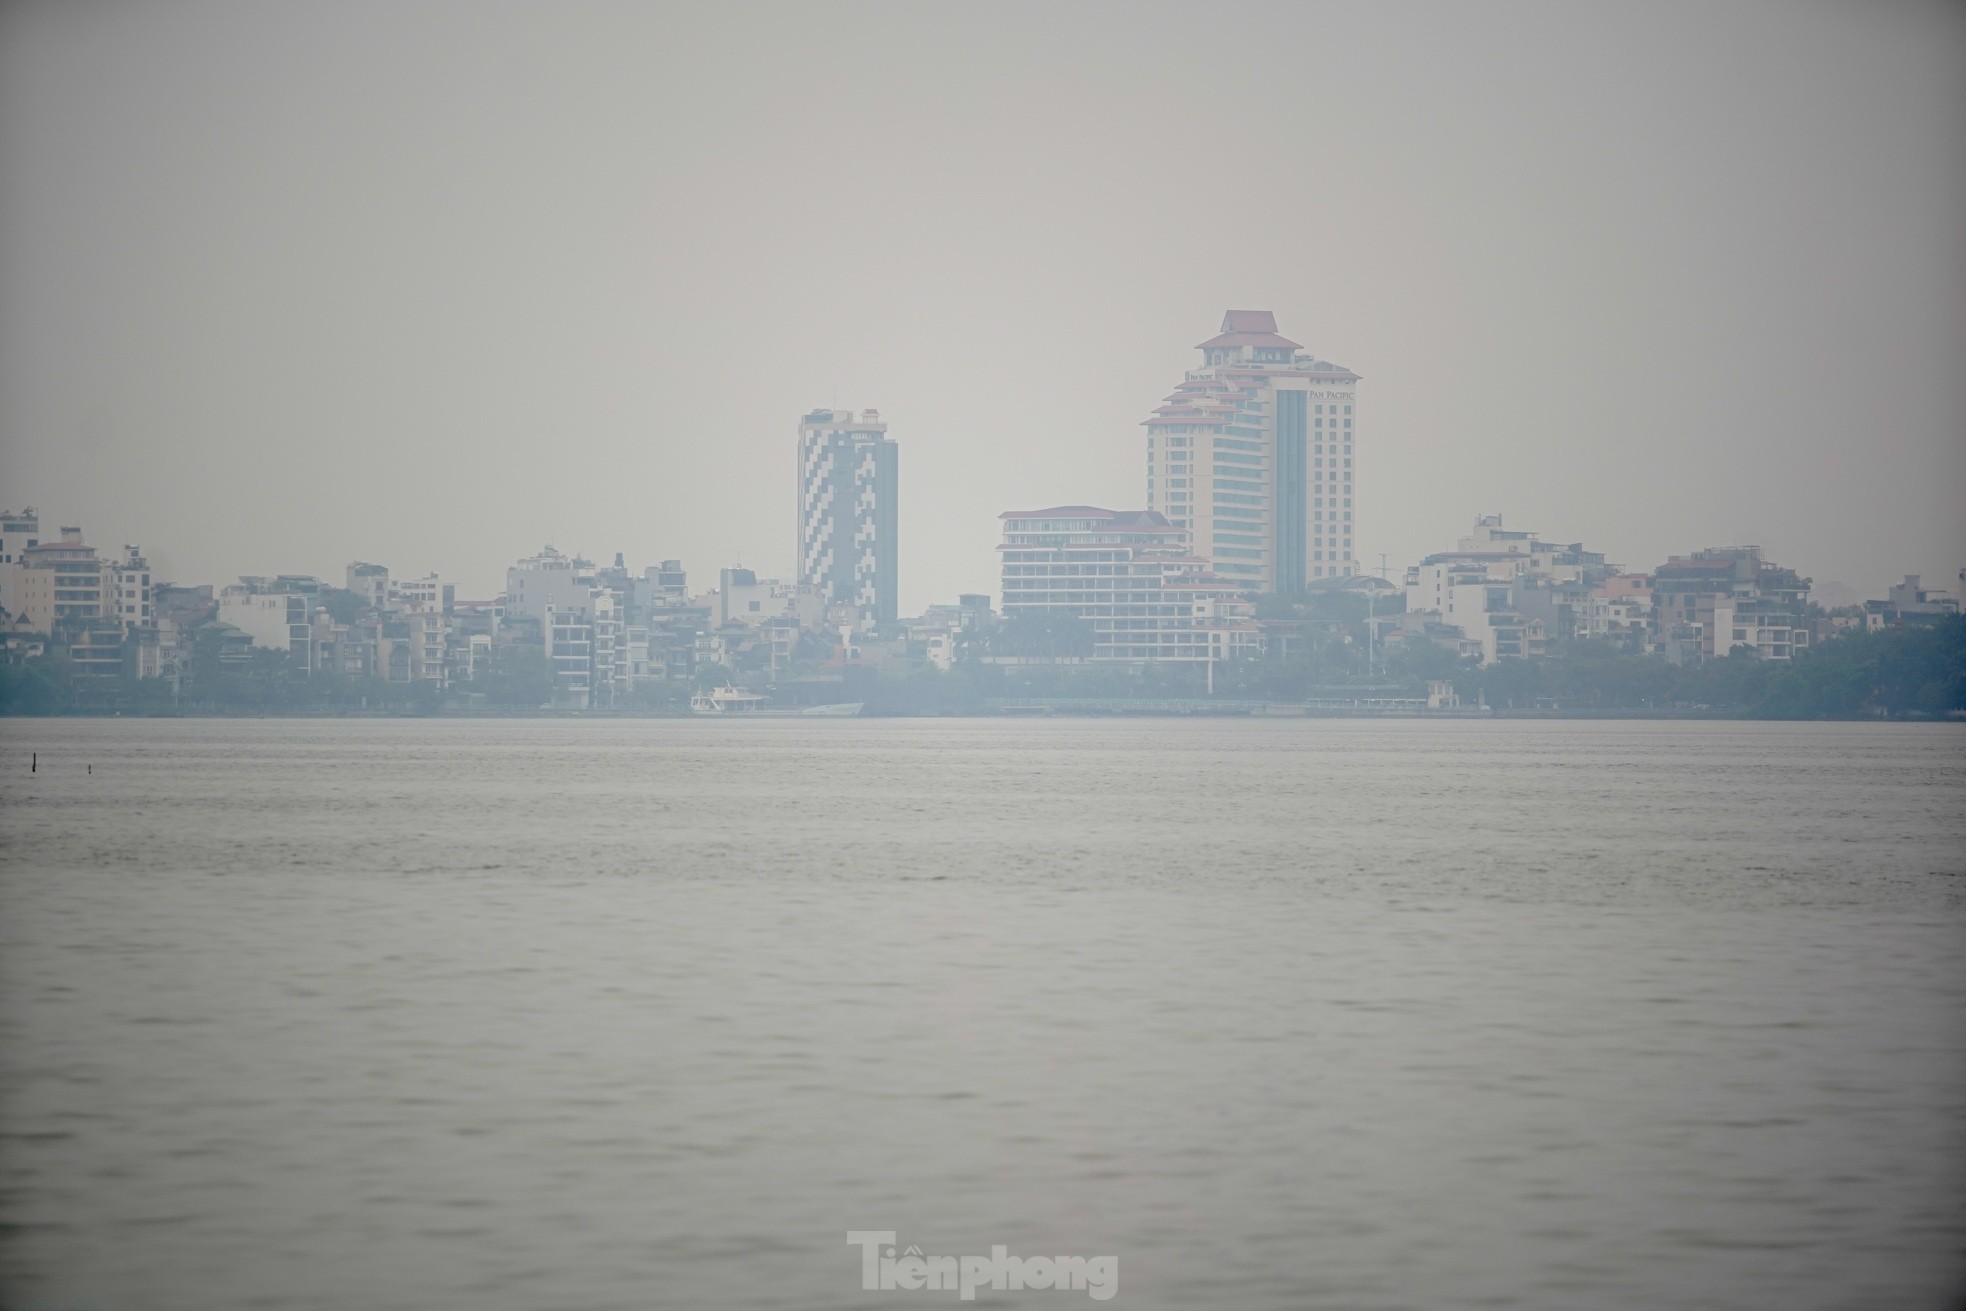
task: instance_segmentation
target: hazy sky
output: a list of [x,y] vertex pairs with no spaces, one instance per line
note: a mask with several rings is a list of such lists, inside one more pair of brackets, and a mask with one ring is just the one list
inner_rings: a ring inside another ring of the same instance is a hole
[[139,541],[168,578],[222,582],[242,572],[339,572],[354,557],[456,578],[465,597],[495,594],[507,563],[547,542],[601,559],[682,557],[699,587],[732,562],[789,575],[793,564],[795,423],[812,406],[880,407],[901,447],[902,612],[969,590],[995,592],[999,511],[1074,500],[1133,508],[1144,501],[1141,422],[1232,306],[1275,309],[1284,333],[1360,373],[1360,556],[1398,566],[1453,544],[1481,511],[1641,566],[1705,545],[1755,542],[1805,573],[1873,592],[1906,571],[1952,587],[1966,541],[1966,6],[1655,3],[1620,4],[216,4],[16,4],[0,12],[0,506],[33,504],[105,545]]

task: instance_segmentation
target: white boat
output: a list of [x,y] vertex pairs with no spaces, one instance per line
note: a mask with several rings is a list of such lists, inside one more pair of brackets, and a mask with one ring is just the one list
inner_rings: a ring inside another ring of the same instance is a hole
[[705,692],[697,692],[691,699],[691,709],[694,713],[708,715],[753,714],[763,710],[769,703],[769,698],[761,694],[746,692],[727,684]]
[[803,707],[771,707],[767,695],[747,692],[728,685],[705,692],[699,692],[692,696],[690,706],[694,713],[709,716],[780,717],[853,717],[862,713],[864,702],[826,704]]

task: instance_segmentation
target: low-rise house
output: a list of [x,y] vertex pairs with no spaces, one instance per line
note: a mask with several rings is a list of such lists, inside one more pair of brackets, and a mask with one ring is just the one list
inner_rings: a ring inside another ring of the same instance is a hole
[[1920,575],[1906,575],[1902,584],[1892,586],[1883,600],[1869,600],[1864,603],[1865,627],[1871,631],[1908,625],[1929,624],[1960,613],[1960,601],[1948,592],[1921,587]]

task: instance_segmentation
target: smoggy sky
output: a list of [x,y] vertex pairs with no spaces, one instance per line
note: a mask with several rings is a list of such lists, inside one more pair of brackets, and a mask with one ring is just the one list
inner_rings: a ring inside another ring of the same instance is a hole
[[1360,557],[1394,568],[1452,545],[1481,511],[1645,569],[1674,552],[1749,541],[1812,577],[1874,593],[1906,571],[1952,588],[1966,537],[1966,8],[1934,4],[1648,3],[1165,5],[1047,4],[17,4],[0,13],[0,508],[32,504],[101,545],[141,542],[165,578],[223,582],[240,573],[311,572],[337,579],[355,557],[456,578],[461,598],[496,594],[507,563],[548,543],[602,560],[682,557],[699,588],[729,563],[789,576],[795,559],[795,424],[812,406],[879,407],[901,447],[902,613],[968,590],[996,593],[998,513],[1058,502],[1143,503],[1143,420],[1231,307],[1273,308],[1286,335],[1359,372]]

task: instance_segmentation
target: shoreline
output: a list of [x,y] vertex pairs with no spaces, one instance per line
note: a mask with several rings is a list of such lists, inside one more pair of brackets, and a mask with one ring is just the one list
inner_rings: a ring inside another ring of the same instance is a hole
[[1707,708],[1463,708],[1446,710],[1313,707],[1280,705],[1260,707],[1042,707],[1023,705],[1005,709],[936,712],[872,711],[854,715],[715,715],[636,710],[447,710],[424,712],[389,710],[262,712],[186,711],[124,713],[83,711],[46,715],[0,715],[0,721],[105,720],[546,720],[571,721],[648,720],[717,722],[748,720],[782,722],[955,719],[1016,720],[1049,719],[1243,719],[1263,721],[1291,719],[1444,721],[1543,720],[1586,721],[1722,721],[1768,723],[1966,723],[1966,715],[1889,717],[1881,715],[1786,717]]

